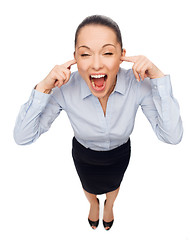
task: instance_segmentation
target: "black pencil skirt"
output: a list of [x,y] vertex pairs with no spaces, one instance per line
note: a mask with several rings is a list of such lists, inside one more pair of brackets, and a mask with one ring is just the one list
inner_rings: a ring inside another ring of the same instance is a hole
[[74,136],[73,141],[72,154],[75,166],[81,182],[82,186],[87,192],[98,195],[98,194],[102,194],[116,190],[120,185],[124,175],[129,163],[130,157],[131,152],[130,139],[124,144],[114,149],[107,151],[96,151],[85,147],[78,142]]

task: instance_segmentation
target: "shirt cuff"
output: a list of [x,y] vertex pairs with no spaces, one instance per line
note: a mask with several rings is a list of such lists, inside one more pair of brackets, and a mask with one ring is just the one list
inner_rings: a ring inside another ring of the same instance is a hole
[[51,94],[47,94],[40,92],[35,89],[33,89],[31,94],[29,104],[34,107],[42,109],[44,109],[47,104],[49,101],[51,97],[52,93]]
[[164,98],[170,96],[171,96],[172,89],[171,84],[170,75],[166,75],[160,78],[150,79],[151,82],[152,92],[154,96],[161,96],[159,97]]

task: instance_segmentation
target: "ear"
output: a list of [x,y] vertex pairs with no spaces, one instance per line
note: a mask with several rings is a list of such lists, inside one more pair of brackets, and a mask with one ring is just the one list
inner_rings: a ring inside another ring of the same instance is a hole
[[[126,48],[125,50],[123,47],[121,56],[125,56],[126,54]],[[120,65],[122,62],[124,61],[120,61]]]
[[74,59],[76,59],[76,55],[74,50],[73,56],[74,54]]

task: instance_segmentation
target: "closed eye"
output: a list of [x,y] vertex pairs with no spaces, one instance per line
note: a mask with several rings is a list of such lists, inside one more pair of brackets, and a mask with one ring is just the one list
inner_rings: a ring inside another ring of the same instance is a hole
[[103,54],[105,55],[113,55],[113,53],[109,52],[105,53]]
[[91,56],[88,54],[81,54],[82,57]]

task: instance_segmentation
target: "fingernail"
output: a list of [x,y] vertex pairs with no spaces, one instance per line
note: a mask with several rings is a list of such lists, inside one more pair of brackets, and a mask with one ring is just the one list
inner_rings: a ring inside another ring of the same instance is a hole
[[139,82],[141,81],[137,78],[136,77],[137,82]]

